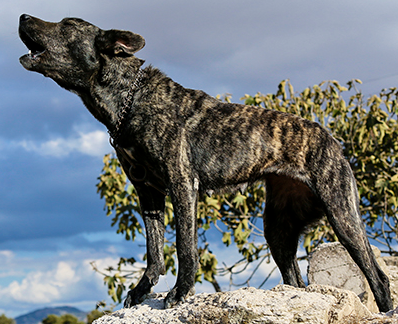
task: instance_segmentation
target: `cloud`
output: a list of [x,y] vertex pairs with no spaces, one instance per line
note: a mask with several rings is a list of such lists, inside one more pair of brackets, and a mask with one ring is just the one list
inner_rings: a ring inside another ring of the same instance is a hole
[[45,273],[37,272],[31,273],[26,276],[21,283],[14,281],[6,288],[1,290],[2,295],[10,296],[14,301],[18,302],[33,303],[48,303],[54,300],[59,300],[60,294],[60,289],[59,285],[63,285],[61,283],[54,280],[49,282],[43,280],[54,276],[53,270]]
[[[7,310],[7,316],[17,316],[38,308],[60,305],[71,305],[86,311],[92,310],[98,301],[105,300],[108,304],[112,303],[103,280],[103,276],[94,271],[90,263],[94,261],[98,269],[102,271],[110,266],[116,268],[120,255],[131,256],[131,242],[126,241],[118,235],[107,233],[100,235],[96,233],[87,233],[59,240],[55,239],[43,240],[43,246],[30,250],[30,244],[38,240],[26,241],[17,248],[13,246],[14,250],[4,248],[0,250],[0,295],[4,297],[0,299],[0,309]],[[144,251],[136,245],[135,251],[139,250],[143,255]],[[145,263],[136,263],[140,267],[145,267]],[[83,238],[88,238],[91,243],[86,242]]]
[[[101,276],[93,271],[89,259],[77,260],[71,260],[75,255],[69,255],[70,259],[47,264],[47,270],[33,270],[27,273],[22,280],[14,280],[8,285],[4,287],[0,287],[0,292],[1,296],[8,296],[0,301],[0,307],[5,308],[15,308],[11,305],[18,305],[18,308],[23,309],[35,308],[35,305],[73,304],[75,302],[86,302],[91,303],[93,309],[97,301],[106,298],[106,289],[103,284],[103,280]],[[116,264],[117,260],[113,258],[109,257],[96,261],[102,265],[106,265]]]
[[29,140],[23,140],[18,142],[17,145],[29,152],[33,152],[44,156],[48,156],[60,158],[67,156],[72,153],[77,152],[91,156],[100,157],[111,151],[109,143],[109,137],[107,133],[99,130],[95,130],[87,133],[79,132],[67,138],[59,137],[42,142],[40,142]]

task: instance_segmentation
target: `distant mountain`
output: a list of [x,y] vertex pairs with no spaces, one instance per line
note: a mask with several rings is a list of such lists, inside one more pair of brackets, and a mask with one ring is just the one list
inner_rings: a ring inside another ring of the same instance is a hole
[[80,310],[76,308],[67,306],[61,307],[52,307],[40,309],[21,316],[15,318],[16,324],[36,324],[41,323],[41,321],[49,315],[52,314],[59,316],[65,314],[71,314],[77,317],[81,321],[85,321],[87,313]]

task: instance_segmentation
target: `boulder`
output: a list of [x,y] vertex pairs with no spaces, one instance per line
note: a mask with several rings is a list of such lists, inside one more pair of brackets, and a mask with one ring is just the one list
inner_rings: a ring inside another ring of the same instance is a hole
[[233,323],[273,323],[277,324],[296,323],[358,323],[362,320],[373,316],[370,312],[360,301],[354,292],[314,284],[302,289],[284,285],[280,285],[270,290],[261,290],[253,288],[243,288],[235,291],[210,294],[204,293],[195,295],[171,309],[163,309],[163,300],[166,294],[153,294],[141,304],[128,309],[122,309],[109,315],[105,315],[93,323],[97,324],[145,324],[190,323],[195,324],[218,323],[222,324]]
[[[308,266],[308,283],[313,284],[328,285],[339,288],[352,291],[358,295],[364,305],[372,312],[378,312],[378,308],[375,301],[373,294],[365,277],[362,272],[353,260],[345,248],[339,242],[322,244],[310,255]],[[384,260],[381,256],[380,250],[376,247],[372,246],[377,261],[384,272],[389,276],[390,272]],[[390,277],[391,283],[395,280]],[[396,273],[398,276],[398,266]],[[391,284],[392,291],[394,285]]]
[[398,257],[394,256],[390,256],[386,257],[382,257],[387,267],[389,273],[385,273],[389,276],[390,281],[390,285],[391,295],[393,302],[393,304],[396,308],[398,305]]

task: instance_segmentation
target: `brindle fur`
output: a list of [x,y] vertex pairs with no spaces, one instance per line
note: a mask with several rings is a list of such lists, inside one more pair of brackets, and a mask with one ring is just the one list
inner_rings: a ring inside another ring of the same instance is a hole
[[[196,216],[198,196],[204,193],[239,189],[258,180],[265,180],[267,196],[264,218],[265,237],[286,284],[304,287],[296,257],[299,237],[305,227],[325,214],[339,239],[366,276],[381,312],[392,309],[388,278],[381,270],[370,247],[359,212],[356,184],[350,167],[343,155],[340,145],[318,124],[293,115],[256,107],[221,102],[201,91],[184,88],[157,69],[149,66],[144,69],[142,78],[136,79],[144,61],[132,55],[144,46],[144,40],[140,35],[125,31],[112,30],[106,31],[80,19],[66,18],[58,23],[51,23],[26,15],[21,15],[19,31],[20,37],[32,52],[20,58],[21,64],[27,69],[50,77],[62,87],[79,95],[90,112],[114,134],[117,130],[117,122],[127,96],[132,98],[129,114],[116,139],[115,148],[121,163],[138,193],[147,235],[147,269],[136,287],[128,292],[124,306],[129,307],[142,301],[165,271],[163,252],[165,191],[171,196],[176,220],[176,238],[179,266],[176,284],[165,299],[165,307],[171,307],[194,292],[194,279],[198,264]],[[138,179],[146,173],[145,180]]]

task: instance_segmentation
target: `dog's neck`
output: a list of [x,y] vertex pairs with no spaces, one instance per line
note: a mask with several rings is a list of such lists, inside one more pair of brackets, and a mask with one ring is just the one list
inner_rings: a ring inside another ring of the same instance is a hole
[[[130,109],[133,103],[134,95],[140,88],[143,75],[143,70],[140,68],[144,61],[134,57],[134,64],[122,60],[119,62],[106,62],[109,64],[104,64],[104,68],[94,77],[98,79],[98,82],[94,82],[92,88],[79,94],[87,108],[93,115],[97,119],[106,126],[112,137],[117,136],[122,126],[120,120]],[[129,66],[128,69],[121,67],[127,62]],[[129,73],[121,73],[127,70]]]
[[140,89],[141,85],[141,81],[144,75],[143,71],[140,67],[136,75],[135,80],[132,82],[127,93],[127,96],[124,98],[122,107],[116,111],[116,120],[114,129],[109,129],[108,132],[111,137],[115,146],[117,144],[120,136],[127,121],[127,118],[132,107],[134,98],[134,94]]

